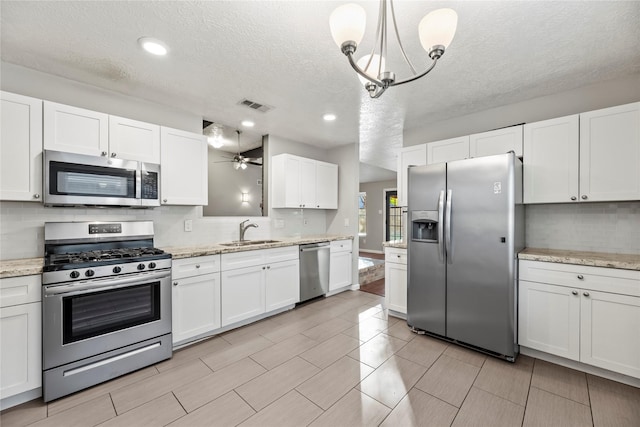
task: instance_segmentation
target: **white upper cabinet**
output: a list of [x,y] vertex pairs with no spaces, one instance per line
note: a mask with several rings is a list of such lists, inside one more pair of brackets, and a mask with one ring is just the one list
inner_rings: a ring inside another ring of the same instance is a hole
[[207,144],[205,135],[197,134],[169,128],[161,127],[161,186],[160,190],[162,205],[207,205],[208,194]]
[[524,203],[568,203],[575,202],[640,200],[640,124],[640,103],[629,104],[541,122],[526,124],[524,128]]
[[337,165],[306,158],[289,154],[281,154],[271,157],[272,204],[274,208],[302,208],[325,209],[337,209],[338,201],[338,169]]
[[513,150],[518,157],[523,157],[523,125],[518,125],[486,132],[470,135],[469,144],[469,151],[470,157],[478,157],[503,154]]
[[469,136],[462,136],[464,137],[453,138],[445,140],[432,142],[427,144],[427,164],[441,163],[456,160],[466,159],[470,157],[469,142]]
[[578,172],[579,144],[579,114],[524,125],[524,154],[523,159],[524,203],[566,203],[578,200],[579,195]]
[[115,116],[109,116],[109,156],[112,157],[158,164],[160,163],[160,126],[152,124]]
[[108,137],[109,133],[108,125],[109,121],[107,114],[97,112],[52,102],[44,101],[43,123],[44,127],[44,149],[98,156],[107,156],[109,151]]
[[42,201],[42,100],[0,91],[0,200],[31,201]]
[[408,170],[408,166],[421,166],[427,164],[427,143],[418,145],[407,147],[400,150],[397,161],[398,165],[397,179],[398,203],[401,206],[407,206],[408,202],[407,198]]
[[338,166],[334,164],[318,161],[316,163],[316,207],[322,209],[338,209]]
[[588,201],[607,201],[640,200],[640,102],[580,114],[580,199]]

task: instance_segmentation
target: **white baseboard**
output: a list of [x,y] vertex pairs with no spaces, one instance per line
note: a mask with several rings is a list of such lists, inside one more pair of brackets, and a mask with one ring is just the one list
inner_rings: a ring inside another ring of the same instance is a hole
[[520,354],[526,355],[559,365],[587,373],[629,385],[635,387],[640,388],[640,379],[593,366],[547,353],[537,350],[521,346],[520,347]]
[[7,397],[0,400],[0,410],[4,410],[35,399],[41,398],[42,394],[42,388],[38,386],[38,388],[31,390],[12,396]]

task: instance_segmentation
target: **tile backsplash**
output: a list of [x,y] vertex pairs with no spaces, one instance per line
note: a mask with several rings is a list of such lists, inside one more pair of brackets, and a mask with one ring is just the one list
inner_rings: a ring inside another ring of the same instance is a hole
[[640,254],[640,202],[619,202],[615,203],[587,203],[565,204],[526,205],[526,243],[527,247],[618,253]]
[[[187,246],[205,245],[238,239],[238,225],[246,217],[202,217],[201,207],[183,206],[164,206],[151,209],[105,208],[57,208],[45,207],[41,204],[25,202],[1,202],[0,207],[0,259],[11,259],[40,257],[44,255],[44,222],[150,220],[154,222],[155,239],[154,243],[158,247]],[[326,220],[324,211],[281,209],[272,218],[264,217],[251,217],[251,221],[257,224],[259,228],[252,228],[247,231],[246,239],[264,239],[305,235],[322,234],[326,233]],[[184,232],[184,220],[193,220],[193,232]]]

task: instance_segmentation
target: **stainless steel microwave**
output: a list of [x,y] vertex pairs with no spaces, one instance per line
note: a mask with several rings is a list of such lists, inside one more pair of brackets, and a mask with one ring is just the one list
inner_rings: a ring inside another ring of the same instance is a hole
[[44,204],[48,206],[71,206],[76,205],[103,206],[148,207],[160,206],[160,165],[122,159],[92,156],[48,150],[44,150]]

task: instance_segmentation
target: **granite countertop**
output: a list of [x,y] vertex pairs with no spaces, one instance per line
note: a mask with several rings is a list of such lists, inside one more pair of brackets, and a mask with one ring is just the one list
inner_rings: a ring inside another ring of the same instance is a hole
[[569,250],[541,249],[537,248],[526,248],[518,254],[518,259],[527,260],[560,263],[599,267],[625,269],[632,270],[640,270],[640,255],[636,254],[601,253],[597,252],[585,252]]
[[[238,252],[299,245],[302,244],[341,240],[352,240],[354,236],[348,235],[313,235],[293,238],[275,238],[278,242],[236,247],[231,247],[214,244],[207,246],[179,247],[162,247],[162,249],[171,254],[173,259],[178,259],[199,256]],[[0,279],[5,278],[41,274],[44,262],[43,258],[27,258],[29,259],[0,260]]]
[[390,241],[386,242],[383,242],[383,247],[388,247],[402,249],[407,249],[407,242],[401,241]]
[[313,235],[290,238],[273,238],[277,241],[273,243],[260,244],[245,246],[225,246],[218,244],[214,244],[207,246],[179,247],[160,247],[165,251],[172,254],[173,259],[178,259],[210,255],[239,252],[251,250],[267,249],[328,241],[345,240],[352,240],[354,236],[348,235]]

